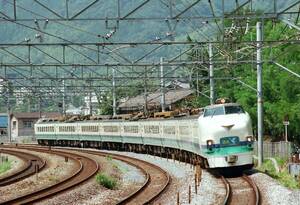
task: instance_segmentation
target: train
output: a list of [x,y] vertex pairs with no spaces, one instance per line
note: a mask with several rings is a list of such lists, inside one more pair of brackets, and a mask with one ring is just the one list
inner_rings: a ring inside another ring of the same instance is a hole
[[234,103],[220,103],[218,104],[210,105],[203,108],[201,114],[182,117],[165,118],[153,118],[133,121],[125,120],[90,120],[66,122],[50,119],[40,119],[35,125],[35,137],[40,145],[53,146],[75,146],[138,152],[152,154],[191,162],[192,163],[198,163],[205,168],[246,167],[248,168],[253,166],[253,145],[254,139],[250,115],[244,110],[240,104]]

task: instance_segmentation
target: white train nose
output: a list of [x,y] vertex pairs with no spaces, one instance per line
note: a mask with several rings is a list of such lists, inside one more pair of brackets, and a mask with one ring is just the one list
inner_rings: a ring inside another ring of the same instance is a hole
[[234,128],[234,124],[230,124],[228,125],[220,125],[223,127],[227,129],[228,130],[230,130],[233,126]]

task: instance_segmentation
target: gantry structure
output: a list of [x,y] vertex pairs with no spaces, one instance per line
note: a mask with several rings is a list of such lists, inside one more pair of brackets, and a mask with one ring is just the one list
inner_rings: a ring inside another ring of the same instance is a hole
[[[223,78],[214,78],[212,70],[235,64],[255,64],[257,60],[252,58],[256,51],[255,37],[250,41],[244,41],[236,36],[245,34],[251,28],[255,27],[257,21],[263,22],[269,19],[275,22],[282,21],[290,27],[298,29],[300,1],[294,0],[144,0],[113,0],[109,2],[102,0],[86,0],[81,2],[69,0],[52,1],[48,0],[2,0],[0,4],[0,28],[1,32],[0,43],[0,80],[3,87],[14,87],[15,98],[27,94],[39,96],[43,100],[50,98],[59,102],[69,96],[80,95],[95,92],[114,90],[118,87],[128,87],[135,86],[134,82],[145,81],[143,91],[160,86],[163,78],[165,82],[176,79],[193,80],[211,80],[210,94],[200,93],[213,100],[213,87],[214,81]],[[262,45],[269,46],[278,45],[278,43],[300,43],[296,37],[289,39],[264,41]],[[196,76],[192,74],[200,70],[207,70],[209,76]],[[197,58],[189,58],[191,52],[197,52]],[[235,52],[228,52],[227,47],[232,47]],[[240,79],[236,78],[238,84],[244,82]],[[273,63],[277,63],[270,59],[264,59]],[[186,36],[190,36],[192,40],[188,41]]]
[[[132,82],[144,79],[156,79],[159,87],[161,78],[168,80],[184,78],[192,79],[189,72],[192,68],[208,70],[211,63],[218,67],[234,64],[254,63],[252,58],[241,58],[226,51],[226,44],[233,44],[239,51],[241,47],[248,48],[243,53],[254,54],[253,41],[240,41],[229,37],[238,31],[242,35],[258,21],[272,20],[276,21],[281,20],[291,27],[298,29],[300,1],[292,0],[268,0],[264,1],[256,0],[145,0],[138,1],[128,0],[114,0],[109,3],[103,0],[87,0],[75,5],[76,1],[66,0],[57,1],[41,0],[2,0],[0,11],[1,33],[9,33],[9,38],[0,40],[0,78],[6,82],[11,82],[18,93],[33,91],[38,95],[43,94],[43,98],[61,93],[64,89],[69,91],[65,95],[74,95],[87,92],[87,87],[95,89],[110,89],[114,86],[135,86]],[[188,54],[194,50],[203,51],[196,60],[188,58]],[[299,43],[298,38],[290,39],[283,39],[282,43]],[[210,43],[213,56],[210,60],[205,55]],[[183,70],[187,75],[176,76],[174,70]],[[279,42],[270,42],[264,41],[264,45],[273,45]],[[164,76],[159,75],[161,66],[164,66]],[[186,41],[186,35],[192,36],[193,41]],[[213,76],[201,76],[200,79],[209,79]],[[139,37],[139,32],[146,35]]]
[[[268,59],[263,59],[261,54],[264,47],[270,47],[285,44],[299,44],[299,35],[273,40],[263,40],[263,27],[265,21],[282,22],[288,27],[299,31],[300,1],[296,0],[118,0],[84,0],[80,1],[64,0],[57,1],[45,0],[1,0],[0,5],[0,88],[7,91],[0,97],[5,99],[10,113],[10,97],[38,96],[40,100],[50,100],[64,101],[69,96],[84,95],[88,93],[105,91],[112,92],[114,113],[116,113],[116,88],[138,86],[145,94],[146,105],[148,89],[161,87],[163,100],[165,81],[185,79],[209,80],[210,84],[209,94],[203,92],[199,94],[209,98],[212,104],[214,99],[214,82],[225,78],[215,78],[213,70],[236,65],[253,64],[257,69],[257,88],[252,87],[237,76],[231,79],[255,91],[258,97],[258,137],[259,165],[262,161],[262,136],[263,132],[262,113],[262,67],[264,63],[271,63],[299,78],[299,74],[276,62],[276,58]],[[240,37],[246,34],[252,28],[256,28],[257,32],[256,36],[247,41]],[[207,71],[207,76],[194,75],[200,71]],[[286,31],[285,27],[282,32]]]

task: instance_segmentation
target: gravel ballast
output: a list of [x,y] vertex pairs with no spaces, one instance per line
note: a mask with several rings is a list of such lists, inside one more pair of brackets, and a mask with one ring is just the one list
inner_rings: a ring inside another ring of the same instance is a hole
[[292,190],[283,186],[276,181],[276,180],[265,174],[261,173],[255,173],[250,176],[254,181],[258,187],[259,188],[262,202],[261,204],[264,205],[274,205],[272,204],[281,205],[299,205],[300,203],[300,190]]
[[197,195],[195,192],[194,176],[195,172],[194,168],[189,164],[187,164],[169,159],[162,158],[144,154],[140,154],[127,152],[106,151],[109,152],[116,153],[133,157],[150,162],[162,168],[168,172],[172,178],[171,183],[168,189],[162,195],[160,198],[153,203],[156,204],[172,205],[176,204],[177,198],[177,192],[179,192],[180,202],[181,205],[188,204],[188,194],[189,184],[191,187],[191,193],[192,199],[191,204],[196,205],[202,204],[207,205],[220,204],[224,197],[226,192],[225,188],[220,179],[215,178],[215,177],[205,170],[202,170],[202,179],[200,185],[197,189]]
[[[176,203],[178,191],[180,194],[180,204],[188,204],[188,190],[190,184],[192,193],[192,204],[196,205],[203,204],[208,205],[219,204],[225,194],[225,190],[224,186],[219,179],[216,178],[205,170],[203,170],[201,182],[197,194],[195,194],[194,177],[195,170],[191,165],[172,160],[143,154],[139,154],[127,152],[106,151],[104,152],[126,155],[144,160],[157,165],[166,170],[171,176],[171,183],[167,190],[163,193],[161,197],[154,202],[154,204],[172,205]],[[120,183],[119,187],[115,190],[109,190],[96,183],[94,178],[72,190],[64,193],[64,194],[42,202],[39,204],[116,204],[121,199],[125,197],[139,187],[145,181],[143,174],[136,168],[123,162],[117,160],[113,160],[108,163],[106,158],[99,159],[99,156],[97,160],[100,163],[101,171],[109,172],[109,166],[113,165],[119,171]]]

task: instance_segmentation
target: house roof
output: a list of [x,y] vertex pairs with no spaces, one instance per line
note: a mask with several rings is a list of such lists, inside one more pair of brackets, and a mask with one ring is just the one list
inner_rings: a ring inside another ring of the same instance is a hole
[[[185,98],[193,93],[193,91],[189,89],[180,89],[176,90],[170,90],[165,93],[165,102],[166,106],[168,106]],[[130,98],[125,102],[120,104],[119,107],[121,109],[126,109],[130,108],[130,109],[143,107],[145,102],[144,95],[140,95],[132,98]],[[156,107],[160,106],[161,95],[161,91],[158,91],[153,93],[149,93],[147,96],[147,105],[150,106]]]
[[[11,115],[18,119],[26,119],[33,118],[37,119],[40,118],[40,113],[38,112],[22,112],[18,113],[14,113]],[[45,112],[41,113],[41,116],[47,118],[52,118],[61,116],[62,115],[58,112]]]

